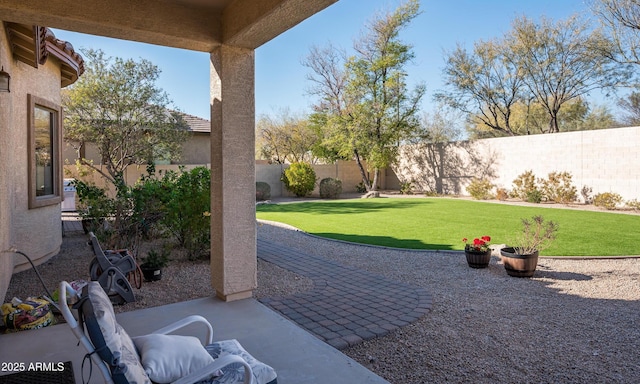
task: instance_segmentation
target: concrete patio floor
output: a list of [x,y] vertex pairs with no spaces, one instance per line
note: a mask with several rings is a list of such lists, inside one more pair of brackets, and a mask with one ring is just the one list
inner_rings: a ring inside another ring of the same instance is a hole
[[[219,340],[236,338],[253,356],[275,368],[279,384],[296,383],[388,383],[353,360],[296,325],[253,299],[249,299],[228,303],[215,298],[204,298],[195,300],[128,312],[117,315],[120,323],[131,336],[141,335],[162,327],[180,318],[194,314],[202,315],[210,321],[214,328],[214,339]],[[50,362],[54,363],[72,361],[76,384],[82,384],[81,366],[84,352],[65,323],[37,330],[0,335],[0,362]],[[90,383],[103,383],[99,372],[94,368]],[[202,329],[186,329],[182,334],[203,335]],[[88,361],[84,368],[85,379],[89,377]],[[3,376],[11,372],[0,372]]]

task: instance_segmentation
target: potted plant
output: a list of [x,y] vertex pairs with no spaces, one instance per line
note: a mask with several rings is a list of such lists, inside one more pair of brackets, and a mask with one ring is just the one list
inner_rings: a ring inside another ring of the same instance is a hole
[[160,253],[152,249],[148,252],[146,257],[143,259],[143,263],[140,266],[140,268],[146,281],[159,281],[162,277],[162,268],[168,264],[168,252],[166,251],[160,252]]
[[491,257],[491,250],[489,244],[491,238],[488,236],[483,236],[480,238],[475,238],[472,243],[469,243],[467,238],[462,239],[465,244],[465,254],[469,267],[476,268],[484,268],[488,267]]
[[552,221],[546,221],[540,214],[530,219],[522,219],[522,232],[513,242],[514,246],[501,248],[501,254],[505,269],[508,275],[516,277],[531,277],[535,272],[540,251],[548,248],[557,235],[558,225]]

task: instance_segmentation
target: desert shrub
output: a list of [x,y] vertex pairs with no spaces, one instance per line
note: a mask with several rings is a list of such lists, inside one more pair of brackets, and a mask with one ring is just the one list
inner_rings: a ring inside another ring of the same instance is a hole
[[585,185],[584,185],[581,190],[581,194],[584,202],[584,204],[592,204],[593,202],[593,197],[591,196],[592,192],[592,188]]
[[529,170],[519,175],[513,182],[514,186],[510,196],[526,201],[528,201],[540,195],[540,202],[542,198],[541,194],[537,185],[535,176],[531,170]]
[[497,199],[501,201],[505,201],[508,199],[509,193],[506,189],[502,188],[497,188],[496,191],[496,199]]
[[576,187],[572,185],[572,175],[568,172],[550,172],[546,180],[542,180],[542,195],[545,200],[563,204],[567,204],[576,200],[577,198],[577,191]]
[[270,196],[271,189],[269,184],[265,182],[258,181],[257,183],[256,181],[256,201],[262,201],[270,199],[271,195]]
[[400,193],[404,195],[413,195],[413,184],[411,181],[407,181],[400,184]]
[[313,191],[316,183],[316,175],[314,170],[310,164],[302,162],[296,162],[298,163],[293,163],[285,170],[281,179],[285,185],[285,188],[299,197],[304,197]]
[[185,248],[190,259],[196,259],[207,254],[210,246],[210,205],[211,201],[210,192],[210,170],[205,167],[196,167],[190,171],[174,175],[167,182],[170,188],[170,198],[166,205],[166,212],[162,220],[167,229],[172,233],[179,245]]
[[363,182],[361,182],[355,186],[356,192],[359,193],[363,193],[367,192],[367,190]]
[[107,196],[105,188],[101,188],[90,182],[85,182],[79,179],[75,179],[71,184],[75,187],[79,203],[77,208],[81,217],[89,221],[92,220],[102,219],[113,216],[114,212],[114,205],[113,200]]
[[319,188],[319,193],[321,198],[325,198],[334,199],[339,197],[342,192],[342,184],[341,180],[333,178],[325,178],[320,181]]
[[626,202],[625,205],[629,208],[635,210],[640,210],[640,201],[637,200],[639,199],[634,199]]
[[491,191],[495,186],[487,179],[483,179],[473,178],[469,185],[466,188],[467,192],[476,200],[487,200],[493,198]]
[[527,193],[525,201],[530,203],[534,203],[538,204],[542,202],[543,198],[543,195],[541,191],[537,189],[535,189],[527,192]]
[[610,192],[600,193],[595,195],[594,200],[594,206],[602,207],[608,210],[615,210],[620,203],[622,203],[623,199],[619,194]]

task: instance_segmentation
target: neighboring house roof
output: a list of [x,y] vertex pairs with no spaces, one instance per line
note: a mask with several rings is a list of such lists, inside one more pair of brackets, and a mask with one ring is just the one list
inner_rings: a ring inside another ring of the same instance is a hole
[[187,114],[182,112],[178,112],[183,118],[187,122],[190,131],[194,132],[205,133],[211,133],[211,125],[210,121],[199,117]]
[[46,63],[50,54],[60,60],[61,64],[61,87],[65,87],[75,82],[84,71],[84,61],[81,55],[76,52],[71,44],[67,42],[56,38],[54,34],[49,28],[38,26],[6,22],[5,25],[9,41],[14,58],[35,68]]

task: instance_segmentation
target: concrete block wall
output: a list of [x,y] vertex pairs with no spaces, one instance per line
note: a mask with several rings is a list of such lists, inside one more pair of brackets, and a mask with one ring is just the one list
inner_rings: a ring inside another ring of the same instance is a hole
[[[498,186],[508,189],[513,189],[513,180],[529,169],[539,178],[546,178],[550,172],[570,172],[579,195],[583,186],[592,187],[592,195],[604,192],[614,192],[620,194],[625,200],[640,199],[640,126],[623,128],[499,138],[477,140],[470,146],[480,158],[473,161],[481,161],[489,166],[494,176],[491,181]],[[408,163],[406,154],[400,163],[404,166],[397,171],[402,178],[419,176],[420,170]],[[470,171],[464,173],[463,184],[467,184],[475,174]],[[467,162],[463,167],[468,170],[472,168],[469,155],[463,155]],[[458,155],[466,151],[460,146],[451,146]],[[460,175],[459,170],[449,170],[450,174]],[[462,193],[466,194],[464,187]]]
[[[342,183],[343,193],[356,193],[356,187],[362,180],[359,168],[355,161],[339,161],[334,164],[319,164],[312,165],[316,174],[318,184],[323,179],[328,177],[341,179]],[[256,161],[256,181],[267,182],[271,187],[271,197],[290,196],[294,195],[287,191],[280,179],[283,172],[288,166],[288,164],[268,164],[262,161]],[[382,170],[380,176],[379,189],[397,189],[399,184],[396,175],[390,170]],[[319,196],[319,187],[317,185],[311,195],[314,196]]]

